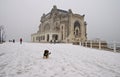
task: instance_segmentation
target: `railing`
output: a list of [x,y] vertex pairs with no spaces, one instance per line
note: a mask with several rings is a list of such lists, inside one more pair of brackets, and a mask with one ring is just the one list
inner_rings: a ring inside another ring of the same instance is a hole
[[120,42],[109,42],[108,45],[108,49],[109,47],[112,51],[116,52],[120,52]]
[[88,40],[90,41],[82,42],[78,43],[82,46],[87,47],[94,48],[102,50],[106,50],[116,52],[120,52],[120,42],[112,42],[98,41],[92,41]]

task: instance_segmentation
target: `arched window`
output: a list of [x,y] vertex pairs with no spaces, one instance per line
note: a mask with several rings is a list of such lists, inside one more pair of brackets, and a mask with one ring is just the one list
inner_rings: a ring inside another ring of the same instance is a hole
[[75,21],[74,26],[74,33],[75,37],[79,37],[80,35],[80,23],[77,21]]
[[77,26],[80,30],[80,24],[77,20],[74,24],[74,31]]

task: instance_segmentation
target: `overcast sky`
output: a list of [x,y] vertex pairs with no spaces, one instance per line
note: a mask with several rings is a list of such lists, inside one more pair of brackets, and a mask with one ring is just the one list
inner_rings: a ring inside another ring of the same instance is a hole
[[85,14],[85,20],[87,23],[87,34],[88,39],[92,39],[99,38],[103,40],[114,41],[119,41],[120,43],[120,0],[0,0],[0,25],[4,25],[6,30],[6,38],[7,40],[12,39],[16,39],[17,41],[22,37],[24,41],[30,41],[31,39],[31,34],[36,32],[38,31],[38,27],[40,23],[40,19],[44,12],[45,14],[49,12],[50,12],[54,4],[55,6],[56,4],[57,8],[65,10],[72,9],[73,13],[81,14],[81,15]]

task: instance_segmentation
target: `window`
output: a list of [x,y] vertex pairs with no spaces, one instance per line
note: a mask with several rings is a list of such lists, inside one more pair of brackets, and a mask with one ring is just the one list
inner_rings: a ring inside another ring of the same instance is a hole
[[74,33],[75,37],[79,37],[80,35],[80,23],[77,21],[75,21],[74,26]]
[[77,26],[80,30],[80,24],[77,20],[74,24],[74,31]]

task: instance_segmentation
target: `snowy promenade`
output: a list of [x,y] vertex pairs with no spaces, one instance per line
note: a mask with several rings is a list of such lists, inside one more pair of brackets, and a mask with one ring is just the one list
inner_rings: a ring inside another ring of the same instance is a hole
[[[107,51],[93,49],[82,47],[77,45],[67,44],[50,44],[32,43],[23,43],[22,45],[18,43],[3,43],[5,44],[0,44],[0,77],[120,77],[120,53],[116,53]],[[43,59],[43,52],[46,48],[47,49],[52,53],[49,58],[50,59]]]

